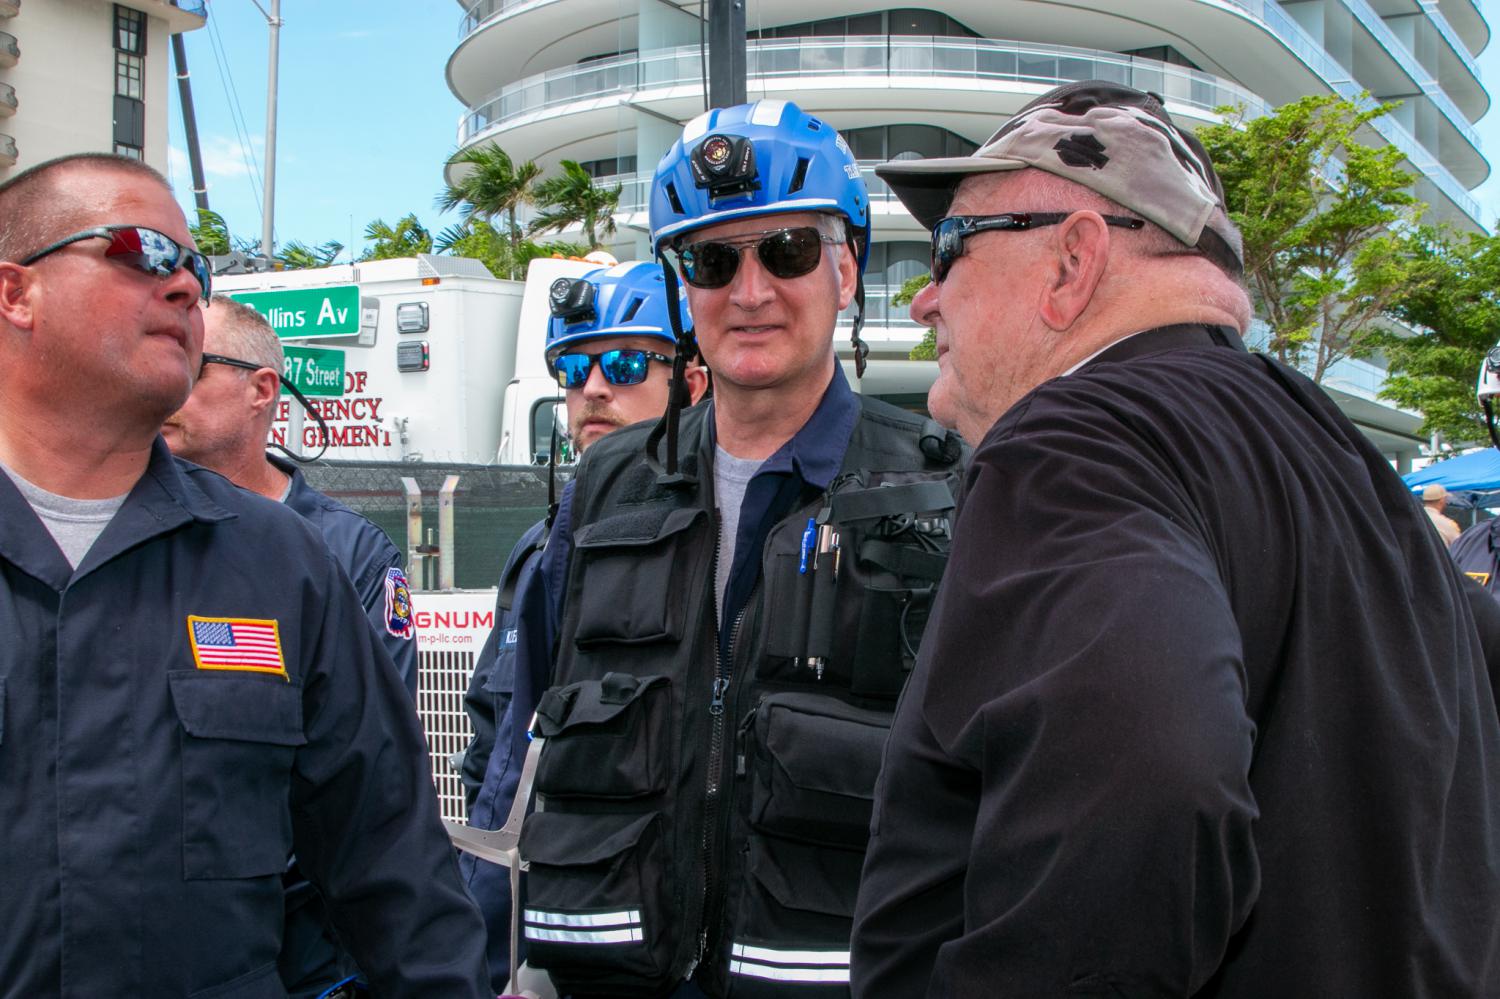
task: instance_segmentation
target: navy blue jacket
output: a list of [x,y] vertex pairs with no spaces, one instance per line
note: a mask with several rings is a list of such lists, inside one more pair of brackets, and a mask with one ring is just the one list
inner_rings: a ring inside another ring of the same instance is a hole
[[360,514],[309,485],[300,470],[289,460],[267,455],[269,461],[292,478],[285,504],[317,527],[336,560],[350,578],[376,632],[415,702],[418,681],[418,659],[408,582],[403,570],[403,556],[383,530]]
[[[463,888],[438,814],[421,728],[385,654],[375,642],[352,588],[317,533],[296,514],[172,456],[158,438],[145,474],[75,572],[9,479],[0,482],[0,730],[0,890],[6,917],[0,928],[0,980],[6,995],[208,996],[235,999],[284,996],[276,965],[283,915],[282,873],[291,852],[325,893],[340,934],[381,996],[486,996],[481,921]],[[247,669],[252,653],[222,644],[232,631],[237,643],[254,633],[274,635],[269,668]]]
[[[464,706],[476,733],[464,756],[463,776],[469,808],[468,825],[493,830],[503,827],[516,793],[527,747],[530,716],[549,681],[552,647],[557,627],[556,605],[559,598],[539,582],[544,561],[566,558],[567,538],[542,546],[547,524],[539,520],[516,543],[501,574],[494,627],[479,655]],[[493,987],[502,992],[510,973],[509,934],[511,899],[507,869],[465,854],[459,857],[464,883],[481,908],[488,930],[488,957]],[[571,513],[571,481],[564,490],[554,522],[566,524]],[[523,629],[520,619],[529,602],[528,623]],[[513,581],[509,607],[505,606],[508,581]],[[516,703],[527,708],[512,710]]]

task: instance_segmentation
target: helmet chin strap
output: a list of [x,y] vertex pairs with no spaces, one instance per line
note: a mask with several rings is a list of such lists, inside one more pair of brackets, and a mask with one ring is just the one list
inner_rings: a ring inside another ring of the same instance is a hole
[[[686,487],[696,484],[696,477],[682,472],[679,467],[678,456],[680,411],[691,403],[685,380],[686,365],[697,353],[696,341],[691,332],[683,329],[679,304],[679,285],[674,268],[667,261],[663,250],[658,246],[656,256],[662,267],[667,288],[667,310],[676,345],[667,409],[648,436],[646,443],[646,459],[650,468],[656,473],[659,484],[671,487]],[[665,464],[657,456],[663,436],[666,440]]]
[[857,378],[862,379],[866,366],[869,347],[862,339],[860,335],[865,321],[865,292],[862,275],[858,275],[854,299],[856,309],[853,321],[851,340],[853,348],[856,373]]

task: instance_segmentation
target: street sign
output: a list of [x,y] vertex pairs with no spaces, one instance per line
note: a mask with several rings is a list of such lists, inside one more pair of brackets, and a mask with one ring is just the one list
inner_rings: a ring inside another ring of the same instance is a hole
[[308,339],[359,334],[361,318],[359,289],[357,285],[306,289],[287,289],[274,291],[233,293],[229,297],[253,308],[266,318],[280,338]]
[[[345,378],[345,355],[343,350],[286,346],[284,350],[284,377],[306,396],[336,397],[343,395]],[[282,394],[289,394],[283,386]]]

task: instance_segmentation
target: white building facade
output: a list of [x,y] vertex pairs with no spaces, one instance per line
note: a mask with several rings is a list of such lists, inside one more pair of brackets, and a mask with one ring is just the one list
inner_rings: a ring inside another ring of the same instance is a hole
[[[1402,104],[1365,133],[1365,142],[1399,147],[1430,219],[1478,230],[1482,209],[1471,193],[1490,173],[1473,126],[1490,105],[1474,59],[1489,42],[1489,28],[1476,0],[954,0],[937,9],[887,6],[871,0],[747,0],[748,96],[790,99],[837,127],[851,143],[871,189],[875,241],[866,277],[873,365],[861,389],[920,406],[933,375],[929,365],[904,359],[922,332],[887,301],[906,279],[927,269],[927,236],[873,174],[874,165],[892,157],[964,154],[989,137],[1007,114],[1059,83],[1097,77],[1163,94],[1174,119],[1194,127],[1219,120],[1212,109],[1230,103],[1263,110],[1308,94],[1370,95]],[[578,160],[603,181],[623,185],[618,256],[648,255],[646,204],[652,169],[686,122],[706,107],[700,4],[660,0],[460,0],[458,40],[445,68],[450,88],[466,108],[456,135],[459,147],[495,142],[518,160],[532,159],[550,173],[561,159]],[[1399,464],[1416,456],[1418,418],[1375,400],[1384,374],[1378,365],[1351,360],[1325,379],[1324,386]]]
[[60,155],[77,152],[116,152],[140,158],[165,174],[168,155],[168,90],[172,69],[169,51],[171,34],[202,27],[206,19],[204,0],[0,0],[0,180],[32,165]]

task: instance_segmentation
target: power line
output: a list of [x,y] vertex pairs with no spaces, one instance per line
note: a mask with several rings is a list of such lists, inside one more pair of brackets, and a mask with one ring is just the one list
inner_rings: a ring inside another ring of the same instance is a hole
[[241,155],[247,169],[247,177],[258,214],[263,211],[261,200],[261,192],[263,184],[259,167],[249,140],[249,129],[240,105],[237,91],[229,65],[227,52],[217,28],[216,19],[210,9],[207,21],[208,34],[238,142]]

